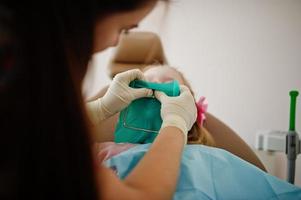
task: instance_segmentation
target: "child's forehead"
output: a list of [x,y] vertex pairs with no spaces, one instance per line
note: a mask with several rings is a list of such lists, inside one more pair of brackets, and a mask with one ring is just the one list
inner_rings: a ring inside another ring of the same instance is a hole
[[164,77],[165,78],[169,79],[169,78],[177,80],[181,83],[179,84],[185,84],[185,81],[181,73],[176,69],[172,67],[168,66],[149,66],[143,69],[145,77],[155,77],[159,78],[159,79]]
[[147,72],[158,72],[156,73],[165,72],[173,72],[177,74],[179,74],[179,73],[175,68],[168,66],[148,66],[142,71]]

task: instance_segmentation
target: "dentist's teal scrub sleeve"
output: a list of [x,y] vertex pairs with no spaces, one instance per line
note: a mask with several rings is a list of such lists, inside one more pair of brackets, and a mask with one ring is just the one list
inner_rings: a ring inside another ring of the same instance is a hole
[[[160,116],[161,103],[154,97],[146,97],[132,101],[130,105],[120,112],[119,119],[115,129],[114,138],[115,143],[140,143],[138,144],[152,143],[157,135],[162,123],[161,114]],[[158,83],[150,82],[139,80],[135,80],[130,83],[130,87],[135,88],[148,88],[150,89],[164,92],[167,96],[178,96],[180,93],[180,89],[178,81],[175,80],[167,83]]]

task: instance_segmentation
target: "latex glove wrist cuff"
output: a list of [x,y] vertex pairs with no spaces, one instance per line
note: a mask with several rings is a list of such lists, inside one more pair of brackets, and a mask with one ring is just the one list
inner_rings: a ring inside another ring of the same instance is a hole
[[110,117],[114,115],[115,113],[110,112],[108,108],[107,108],[103,102],[103,98],[101,98],[97,100],[98,104],[97,106],[98,110],[97,108],[98,114],[97,112],[98,116],[98,119],[101,121]]
[[94,101],[90,102],[87,103],[88,115],[90,116],[90,120],[91,118],[93,124],[97,124],[101,121],[105,119],[106,119],[114,114],[114,113],[109,112],[109,111],[105,106],[102,101],[102,98],[100,98]]
[[184,145],[188,144],[187,143],[187,136],[188,132],[187,128],[185,124],[186,124],[183,118],[182,118],[178,116],[174,115],[174,116],[167,117],[163,122],[161,128],[162,130],[162,128],[170,126],[179,128],[181,131],[184,137]]

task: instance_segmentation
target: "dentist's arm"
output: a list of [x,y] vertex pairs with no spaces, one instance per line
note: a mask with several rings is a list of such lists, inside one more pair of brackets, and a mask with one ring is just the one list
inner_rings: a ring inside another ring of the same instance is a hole
[[[115,127],[118,121],[119,115],[119,113],[117,113],[112,116],[108,118],[100,122],[102,123],[97,123],[92,126],[91,125],[93,136],[93,140],[96,142],[105,142],[114,141],[114,137]],[[107,91],[109,87],[109,85],[108,85],[103,88],[94,96],[86,100],[89,102],[91,102],[96,100],[104,96]],[[88,111],[91,112],[95,112],[92,110]]]
[[170,200],[175,192],[177,181],[179,174],[179,169],[183,146],[184,141],[183,134],[177,127],[167,127],[162,129],[149,150],[127,178],[123,181],[118,178],[111,170],[103,166],[99,170],[99,179],[101,199],[118,200]]
[[161,115],[163,122],[160,132],[149,150],[130,174],[126,178],[124,181],[120,181],[115,174],[103,166],[100,170],[99,181],[100,181],[102,198],[104,199],[121,200],[134,200],[138,199],[151,200],[163,200],[172,199],[173,195],[175,191],[178,177],[182,151],[187,137],[187,133],[191,128],[196,119],[196,108],[193,97],[187,87],[181,87],[181,94],[177,97],[168,97],[164,94],[159,92],[154,93],[161,102]]

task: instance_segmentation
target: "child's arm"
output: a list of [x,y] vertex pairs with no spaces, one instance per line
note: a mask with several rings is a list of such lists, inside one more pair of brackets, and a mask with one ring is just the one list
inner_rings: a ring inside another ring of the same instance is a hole
[[234,131],[221,121],[212,115],[213,114],[206,113],[206,120],[204,124],[204,126],[210,133],[214,139],[216,144],[216,147],[224,149],[236,155],[241,158],[258,167],[265,171],[266,171],[265,167],[256,155],[252,150]]

